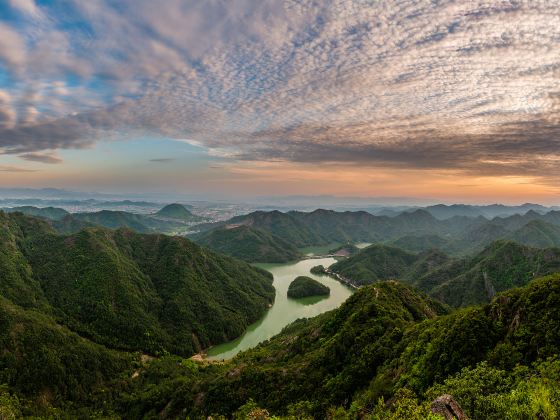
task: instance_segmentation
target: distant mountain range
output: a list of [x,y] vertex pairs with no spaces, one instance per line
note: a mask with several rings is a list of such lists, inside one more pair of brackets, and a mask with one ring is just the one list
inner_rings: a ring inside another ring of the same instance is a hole
[[93,212],[70,213],[62,208],[25,206],[5,208],[5,212],[20,212],[24,214],[41,217],[50,220],[53,227],[60,233],[73,233],[85,228],[93,226],[100,226],[111,229],[126,227],[140,233],[180,233],[187,230],[187,226],[204,220],[204,218],[194,215],[183,205],[174,203],[165,206],[154,214],[142,214],[112,210],[104,210]]
[[[533,207],[525,213],[489,219],[479,215],[475,217],[460,215],[442,219],[434,217],[428,210],[419,209],[394,216],[376,216],[364,211],[352,212],[342,212],[320,209],[308,213],[299,211],[281,212],[276,210],[268,212],[258,211],[216,223],[199,223],[205,219],[193,214],[185,205],[172,203],[150,214],[141,214],[115,210],[104,210],[93,212],[70,213],[64,209],[53,207],[22,206],[4,209],[9,212],[16,211],[48,219],[53,227],[61,233],[73,233],[87,227],[100,226],[112,229],[126,227],[140,233],[162,233],[182,235],[193,231],[198,232],[188,234],[192,239],[214,250],[252,262],[284,262],[299,258],[300,253],[296,248],[350,243],[375,243],[389,245],[416,253],[434,248],[443,249],[450,255],[467,255],[480,251],[493,242],[500,239],[513,241],[533,247],[549,247],[560,246],[560,211],[541,212],[544,208],[527,204],[522,208]],[[464,205],[456,208],[464,210]],[[504,206],[494,206],[495,210]]]
[[250,262],[262,262],[279,263],[297,260],[303,256],[294,245],[287,241],[267,231],[246,225],[239,225],[241,226],[221,227],[205,232],[199,235],[191,236],[194,241],[215,251],[241,259]]
[[559,208],[547,207],[537,204],[527,203],[519,206],[508,206],[500,204],[486,205],[468,205],[460,204],[446,205],[442,204],[425,207],[424,209],[437,218],[441,220],[448,219],[457,216],[463,216],[475,218],[481,216],[490,219],[497,217],[505,217],[517,214],[522,215],[530,211],[534,211],[543,214]]
[[54,221],[58,221],[63,219],[71,213],[61,208],[51,207],[40,207],[42,208],[31,206],[21,206],[19,207],[9,208],[5,208],[4,211],[9,212],[21,212],[21,213],[33,216],[42,217]]
[[[470,217],[457,215],[447,219],[438,219],[427,211],[419,209],[411,212],[405,212],[393,217],[385,216],[376,216],[366,212],[339,212],[320,209],[309,213],[293,211],[284,213],[277,211],[266,212],[260,211],[236,217],[224,222],[197,225],[192,229],[201,231],[194,238],[203,237],[205,232],[232,226],[246,226],[266,232],[296,247],[326,245],[334,243],[353,243],[366,242],[393,245],[414,252],[418,252],[434,248],[440,248],[453,255],[464,255],[479,251],[494,241],[500,239],[513,240],[522,244],[540,247],[560,246],[560,211],[550,211],[543,214],[531,209],[523,215],[517,214],[505,217],[496,217],[489,220],[482,216]],[[220,245],[223,249],[232,248],[236,240],[232,235],[230,246]]]

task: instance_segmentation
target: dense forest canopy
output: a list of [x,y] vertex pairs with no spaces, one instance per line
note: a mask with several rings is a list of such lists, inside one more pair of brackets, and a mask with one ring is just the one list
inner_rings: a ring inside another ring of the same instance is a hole
[[[225,362],[194,361],[188,357],[208,346],[235,338],[262,315],[274,300],[271,274],[240,261],[217,254],[186,239],[158,234],[142,234],[126,229],[110,230],[92,226],[64,236],[56,231],[53,220],[0,212],[0,322],[2,326],[0,368],[0,409],[11,415],[84,417],[101,416],[174,418],[178,417],[274,415],[284,418],[413,419],[429,418],[431,401],[444,394],[452,394],[470,418],[555,418],[560,412],[560,364],[559,274],[537,279],[544,274],[560,272],[560,249],[535,248],[502,239],[469,256],[450,256],[439,250],[408,251],[389,244],[374,244],[362,250],[346,245],[331,250],[348,254],[328,270],[356,280],[362,287],[338,309],[310,319],[296,321],[277,336]],[[286,241],[259,227],[241,225],[240,231],[278,242]],[[274,227],[275,213],[267,223]],[[430,219],[420,214],[420,224]],[[324,266],[312,269],[325,274]]]
[[331,292],[329,288],[316,280],[306,276],[297,276],[290,284],[287,293],[288,297],[296,299],[301,298],[315,296],[320,296],[327,295]]

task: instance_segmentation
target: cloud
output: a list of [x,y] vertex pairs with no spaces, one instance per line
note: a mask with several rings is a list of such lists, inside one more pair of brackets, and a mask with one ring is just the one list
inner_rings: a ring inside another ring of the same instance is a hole
[[7,92],[0,90],[0,131],[3,128],[12,128],[15,124],[17,115],[12,107],[10,95]]
[[36,18],[41,15],[39,8],[35,4],[34,0],[8,0],[11,7],[23,13]]
[[38,170],[35,170],[17,167],[11,166],[0,165],[0,172],[22,173],[25,173],[38,172]]
[[19,157],[25,160],[49,164],[59,164],[63,162],[63,160],[59,157],[48,154],[31,153],[27,153],[25,154],[19,155]]
[[18,83],[8,93],[10,101],[0,102],[0,148],[6,153],[30,153],[67,148],[87,148],[101,138],[117,138],[145,134],[183,139],[223,158],[317,163],[340,162],[372,166],[440,169],[489,174],[529,174],[551,182],[558,173],[560,109],[560,19],[555,2],[511,1],[382,1],[336,0],[329,2],[260,0],[213,0],[202,3],[192,0],[169,0],[164,8],[149,0],[122,0],[117,8],[110,0],[66,2],[64,14],[57,3],[37,5],[29,0],[10,3],[27,18],[17,24],[0,22],[0,57]]
[[26,56],[26,45],[21,35],[12,28],[4,23],[0,22],[0,60],[13,70],[25,64]]
[[[255,148],[241,158],[247,160],[277,160],[316,164],[323,163],[342,163],[363,166],[406,169],[436,169],[461,171],[475,175],[513,175],[550,176],[560,176],[560,126],[544,121],[521,121],[516,123],[500,125],[493,131],[482,133],[467,133],[460,135],[451,127],[434,130],[410,130],[403,138],[379,136],[372,140],[368,126],[347,127],[323,126],[299,127],[293,128],[289,136],[290,140],[282,140],[279,133],[267,132],[257,135],[269,138],[274,137],[279,140],[270,148],[257,141]],[[312,142],[308,141],[292,142],[293,138],[303,139],[314,138]]]
[[72,119],[63,119],[44,122],[33,125],[24,125],[13,128],[0,129],[0,147],[8,154],[18,154],[22,153],[57,149],[80,148],[92,143],[88,139],[88,131],[91,131],[91,126]]
[[176,159],[172,158],[156,158],[148,160],[151,162],[160,163],[164,163],[164,164],[173,162]]

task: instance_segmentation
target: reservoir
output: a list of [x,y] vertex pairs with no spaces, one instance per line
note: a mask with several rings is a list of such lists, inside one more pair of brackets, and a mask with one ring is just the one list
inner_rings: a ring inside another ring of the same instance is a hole
[[[274,304],[262,319],[251,325],[243,335],[237,339],[230,342],[215,346],[209,349],[207,353],[207,358],[213,360],[230,359],[241,351],[251,348],[279,333],[287,325],[300,318],[309,318],[338,307],[353,293],[351,289],[330,277],[314,275],[309,271],[313,266],[320,265],[327,267],[335,262],[335,258],[322,258],[318,259],[309,259],[296,262],[281,264],[256,264],[257,266],[267,270],[272,273],[274,278],[273,285],[277,291]],[[311,277],[330,288],[330,297],[312,297],[300,299],[288,299],[287,294],[288,286],[296,277],[302,275]]]

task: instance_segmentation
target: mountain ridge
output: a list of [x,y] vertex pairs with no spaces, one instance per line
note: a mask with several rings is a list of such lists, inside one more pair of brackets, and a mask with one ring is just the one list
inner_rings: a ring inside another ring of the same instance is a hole
[[247,264],[202,248],[184,238],[161,235],[143,235],[124,229],[113,231],[97,227],[86,229],[71,235],[59,235],[44,221],[16,214],[0,214],[5,223],[2,235],[6,249],[1,260],[4,279],[1,283],[3,295],[11,297],[16,304],[40,309],[74,331],[108,347],[156,353],[169,350],[177,354],[189,355],[211,345],[230,340],[242,334],[247,326],[261,317],[275,297],[270,274]]
[[414,254],[398,248],[381,245],[372,245],[362,250],[357,254],[332,265],[330,270],[360,285],[370,284],[380,280],[397,279],[412,285],[445,303],[457,307],[487,302],[497,292],[524,285],[534,278],[560,271],[560,248],[550,248],[542,249],[525,246],[514,242],[502,240],[494,242],[478,253],[463,258],[453,258],[436,249]]

